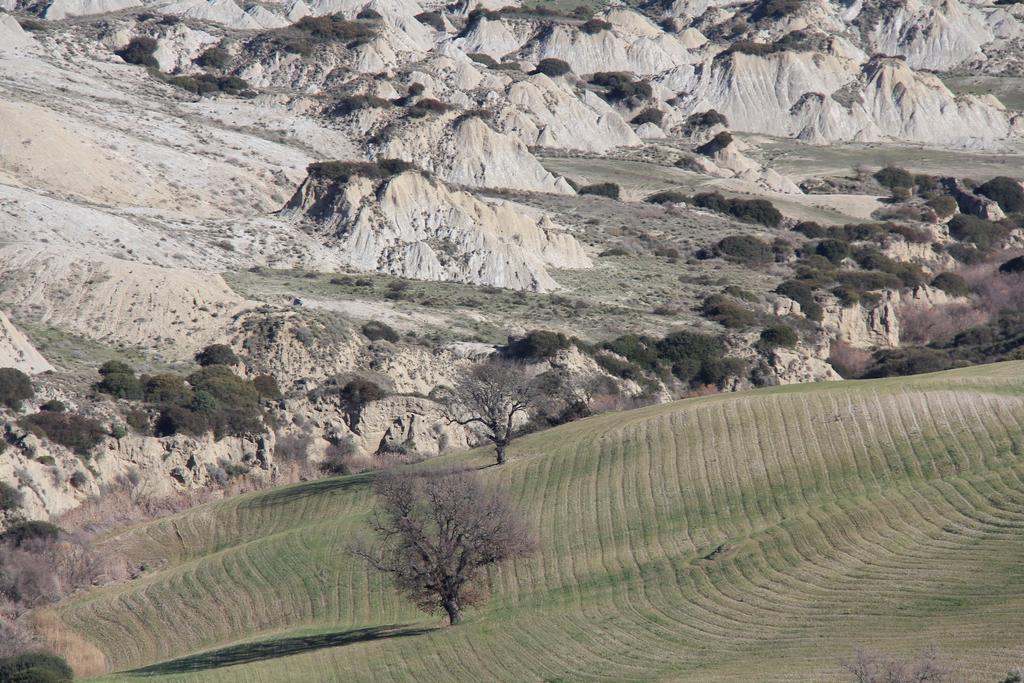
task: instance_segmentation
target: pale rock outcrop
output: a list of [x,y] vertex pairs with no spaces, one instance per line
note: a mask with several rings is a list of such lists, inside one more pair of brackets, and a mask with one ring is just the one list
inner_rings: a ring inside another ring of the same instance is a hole
[[982,195],[977,194],[972,191],[958,179],[953,177],[942,178],[941,183],[946,192],[956,200],[960,212],[988,220],[997,221],[1005,218],[1005,214],[996,201]]
[[974,8],[954,0],[907,0],[897,3],[881,2],[877,1],[864,4],[873,8],[881,5],[880,19],[869,35],[869,41],[874,53],[904,56],[911,67],[916,69],[947,70],[969,59],[982,55],[982,47],[994,39],[994,35],[987,25],[983,16]]
[[824,359],[820,358],[817,354],[801,347],[793,349],[778,348],[772,351],[769,360],[769,365],[772,372],[779,384],[783,385],[825,381],[835,381],[843,379],[838,372]]
[[245,11],[233,0],[179,0],[161,8],[162,13],[224,25],[231,28],[243,30],[255,30],[277,28],[288,24],[283,18],[266,11],[249,13]]
[[109,13],[143,5],[139,0],[54,0],[47,7],[43,15],[46,20],[59,20],[74,17]]
[[641,75],[649,75],[665,71],[679,65],[695,61],[689,50],[673,35],[659,31],[655,36],[640,35],[629,33],[622,35],[615,29],[588,34],[571,25],[557,24],[545,29],[518,53],[519,58],[534,62],[547,58],[557,58],[568,62],[576,74],[588,74],[600,71],[626,71]]
[[886,291],[878,304],[870,308],[857,304],[849,307],[833,306],[825,306],[822,327],[830,332],[832,336],[856,348],[894,348],[899,346],[900,338],[900,329],[897,311],[900,298],[898,292]]
[[0,51],[11,50],[22,47],[25,47],[33,44],[33,39],[20,25],[13,17],[7,14],[0,14]]
[[206,32],[192,29],[183,23],[177,23],[163,31],[157,42],[157,48],[153,55],[157,61],[160,70],[169,73],[179,69],[186,69],[190,67],[193,60],[208,47],[218,42],[218,38]]
[[370,404],[361,413],[359,423],[356,427],[357,439],[364,452],[375,453],[399,452],[405,450],[428,456],[437,455],[446,450],[468,448],[470,435],[464,427],[447,423],[440,405],[428,399],[410,396],[393,396]]
[[4,313],[0,310],[0,367],[11,367],[28,374],[37,374],[55,369],[52,365],[39,353],[24,334],[14,326]]
[[168,354],[171,358],[187,358],[198,349],[220,338],[225,324],[231,317],[253,305],[234,294],[219,275],[183,269],[163,268],[109,258],[87,259],[68,251],[60,252],[43,247],[25,246],[0,249],[0,269],[5,285],[0,298],[6,305],[33,320],[109,344],[129,344]]
[[642,141],[624,119],[611,107],[592,92],[585,93],[582,99],[576,97],[568,85],[540,74],[511,83],[506,92],[506,102],[497,101],[496,126],[504,132],[516,135],[528,145],[600,153],[619,147],[633,147],[642,145]]
[[494,130],[478,117],[461,118],[454,114],[434,119],[431,123],[406,126],[384,145],[378,154],[379,158],[399,158],[416,164],[449,182],[468,186],[512,189],[562,194],[575,194],[564,180],[546,171],[520,140]]
[[537,221],[505,203],[486,203],[467,193],[452,190],[439,181],[426,178],[418,172],[406,172],[377,184],[364,177],[354,177],[344,184],[311,175],[302,185],[284,210],[285,215],[315,219],[331,243],[337,245],[352,267],[419,279],[457,281],[547,292],[558,287],[546,268],[586,268],[592,264],[576,240],[544,217]]
[[758,163],[741,152],[736,141],[732,140],[729,144],[708,154],[706,158],[710,165],[705,165],[706,171],[713,175],[734,178],[752,183],[761,188],[769,191],[790,194],[802,194],[801,190],[793,181],[774,170]]
[[467,54],[485,54],[497,60],[504,56],[516,52],[530,37],[529,33],[516,32],[507,22],[499,20],[491,20],[484,17],[480,17],[464,30],[459,36],[452,40],[452,44],[463,50]]

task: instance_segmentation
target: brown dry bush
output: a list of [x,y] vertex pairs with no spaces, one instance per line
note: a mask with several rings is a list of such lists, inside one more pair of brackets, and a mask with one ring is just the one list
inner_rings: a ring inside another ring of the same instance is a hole
[[902,344],[925,345],[937,341],[945,341],[966,330],[989,321],[991,317],[990,313],[972,304],[948,304],[935,306],[913,302],[909,302],[900,306],[897,313],[900,324],[900,340]]
[[843,378],[853,378],[861,375],[872,365],[872,354],[866,350],[854,347],[846,342],[837,339],[831,346],[828,361]]

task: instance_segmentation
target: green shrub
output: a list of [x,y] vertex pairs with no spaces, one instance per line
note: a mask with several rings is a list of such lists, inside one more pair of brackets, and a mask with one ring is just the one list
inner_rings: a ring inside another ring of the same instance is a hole
[[222,70],[226,68],[230,62],[230,55],[223,47],[217,45],[207,49],[196,58],[195,63],[204,68],[210,68]]
[[777,19],[783,18],[792,15],[803,6],[805,0],[761,0],[755,7],[751,14],[751,18],[755,21],[759,21],[766,18]]
[[259,394],[252,382],[246,380],[233,373],[228,367],[221,365],[213,365],[201,369],[188,376],[188,382],[191,386],[194,393],[204,392],[210,395],[220,406],[257,410],[259,403]]
[[825,237],[829,234],[829,231],[816,222],[810,221],[803,221],[796,224],[793,228],[793,230],[802,234],[811,239],[817,239]]
[[28,541],[43,540],[41,541],[56,540],[61,530],[55,525],[46,521],[30,520],[17,522],[8,527],[0,536],[0,541],[17,547]]
[[305,56],[310,56],[317,46],[332,43],[343,43],[351,49],[370,41],[376,35],[377,29],[376,22],[348,21],[341,14],[328,16],[306,16],[291,26],[267,32],[268,39],[276,46],[286,51]]
[[718,125],[728,126],[727,118],[722,114],[713,109],[700,113],[696,113],[689,116],[686,121],[686,126],[692,128],[706,128]]
[[[134,372],[124,364],[115,361],[107,364],[100,368],[100,372],[103,377],[96,387],[98,391],[120,399],[135,400],[143,398],[143,387],[139,378],[135,376]],[[116,372],[111,370],[122,368],[127,368],[127,372]]]
[[608,101],[617,102],[627,100],[634,100],[638,101],[649,100],[653,94],[653,89],[649,83],[641,81],[634,81],[631,75],[623,72],[597,72],[591,78],[589,83],[605,88],[604,96]]
[[0,481],[0,512],[11,512],[20,509],[23,503],[23,496],[21,492],[6,482]]
[[700,311],[706,317],[728,328],[739,329],[751,326],[756,322],[756,317],[752,311],[732,301],[727,297],[720,294],[716,294],[705,298],[701,305]]
[[580,187],[577,193],[583,195],[595,195],[607,197],[613,199],[618,200],[620,196],[620,189],[618,185],[614,183],[597,183]]
[[926,203],[927,206],[934,210],[936,214],[940,219],[944,219],[953,215],[958,212],[958,206],[956,200],[952,197],[948,195],[940,195],[929,199]]
[[641,111],[641,112],[631,119],[630,123],[634,125],[641,125],[647,123],[652,123],[660,126],[664,118],[664,112],[658,109],[650,107]]
[[815,248],[815,253],[827,259],[834,264],[838,264],[844,260],[850,253],[849,245],[847,242],[835,239],[824,239],[819,241]]
[[954,365],[948,354],[938,350],[926,348],[908,348],[901,349],[876,351],[873,356],[874,366],[865,373],[864,377],[871,378],[912,375],[931,372],[935,372],[948,369]]
[[21,422],[24,428],[39,436],[61,445],[82,457],[89,457],[93,448],[99,444],[107,434],[107,429],[99,421],[76,414],[66,413],[41,412],[23,418]]
[[387,394],[385,390],[377,384],[364,378],[355,378],[344,385],[339,393],[340,398],[348,419],[348,423],[351,428],[355,428],[358,424],[363,410],[367,404],[384,398]]
[[329,111],[329,115],[334,116],[346,116],[360,110],[373,108],[384,109],[392,107],[392,103],[385,99],[370,95],[354,95],[339,98]]
[[747,235],[733,235],[724,238],[717,243],[715,247],[716,253],[725,258],[743,263],[769,263],[775,259],[770,245],[755,237]]
[[241,361],[230,347],[224,344],[212,344],[199,351],[195,356],[195,360],[201,366],[206,367],[215,365],[234,366],[238,365]]
[[1024,188],[1017,180],[1004,176],[999,176],[992,179],[976,188],[975,192],[995,201],[1005,213],[1024,212]]
[[364,336],[371,341],[383,340],[394,343],[399,341],[400,337],[397,331],[385,323],[377,320],[370,320],[361,327],[361,331]]
[[645,198],[644,202],[655,204],[680,203],[687,203],[690,198],[682,192],[674,190],[667,190],[655,193]]
[[996,247],[998,243],[1006,237],[1009,231],[1005,226],[969,215],[961,214],[954,217],[948,224],[951,237],[959,241],[973,244],[982,251],[988,251]]
[[711,140],[696,148],[696,152],[706,156],[713,156],[733,143],[733,136],[727,131],[723,131],[716,134]]
[[761,333],[759,339],[760,348],[769,349],[780,347],[792,348],[798,343],[799,339],[795,330],[790,326],[780,323],[776,323],[765,328]]
[[914,176],[908,171],[899,167],[887,166],[873,174],[874,179],[883,186],[891,190],[898,188],[912,188],[914,185]]
[[580,26],[582,32],[589,35],[595,35],[603,31],[612,30],[612,24],[606,21],[596,18],[590,18]]
[[639,380],[642,376],[642,370],[632,362],[604,353],[594,356],[595,362],[606,372],[611,375],[627,380]]
[[413,164],[397,159],[383,159],[375,162],[339,161],[315,162],[307,166],[307,172],[310,176],[345,184],[351,177],[363,177],[374,180],[387,178],[415,168]]
[[127,46],[114,52],[128,64],[139,65],[155,68],[160,67],[154,56],[157,46],[157,41],[151,37],[139,36],[131,39]]
[[819,321],[822,319],[823,311],[820,305],[815,301],[813,289],[805,283],[794,280],[789,280],[780,284],[775,291],[779,294],[787,297],[799,303],[804,314],[809,320]]
[[11,657],[0,659],[0,681],[15,683],[61,683],[73,681],[74,676],[73,671],[64,659],[54,654],[43,652],[28,652]]
[[571,340],[563,334],[556,332],[541,330],[532,330],[522,337],[511,341],[503,350],[506,355],[513,358],[525,360],[540,360],[553,357],[560,351],[571,348],[573,344]]
[[1024,256],[1019,256],[1002,263],[999,267],[999,272],[1006,274],[1014,274],[1024,272]]
[[550,77],[559,77],[567,74],[571,72],[571,67],[566,61],[555,58],[543,58],[537,65],[533,73],[539,73],[544,74]]
[[155,404],[170,403],[186,404],[192,400],[192,389],[180,375],[169,373],[165,373],[145,377],[143,392],[146,400]]
[[[935,276],[931,282],[931,286],[935,287],[954,297],[964,297],[970,295],[970,289],[964,278],[957,274],[949,272],[943,272]],[[1024,270],[1024,261],[1023,259],[1021,265]]]
[[271,400],[280,400],[283,396],[278,383],[274,376],[269,374],[262,374],[253,378],[252,383],[259,395],[264,398]]
[[734,216],[741,221],[749,223],[758,223],[771,227],[776,227],[782,222],[782,215],[769,201],[761,199],[748,200],[727,198],[717,192],[696,194],[693,198],[693,204],[698,207]]
[[415,19],[421,23],[432,27],[438,31],[445,31],[445,26],[443,17],[439,12],[433,11],[427,11],[415,15]]
[[34,391],[31,380],[28,375],[14,368],[0,368],[0,404],[16,411],[20,411],[23,406],[23,401],[34,396]]
[[721,360],[724,355],[725,348],[721,339],[714,336],[692,332],[682,331],[668,335],[657,343],[656,347],[660,359],[671,366],[673,374],[682,381],[689,382],[696,380],[708,384],[718,384],[722,378],[718,375],[724,369],[714,366],[715,362]]

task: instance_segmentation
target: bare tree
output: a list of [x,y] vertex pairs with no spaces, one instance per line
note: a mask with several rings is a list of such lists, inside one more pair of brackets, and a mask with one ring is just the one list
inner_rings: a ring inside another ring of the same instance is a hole
[[951,680],[955,669],[933,648],[927,648],[915,659],[903,660],[888,654],[872,650],[857,649],[849,660],[843,661],[842,665],[852,676],[855,683],[943,683]]
[[506,449],[513,439],[516,416],[527,412],[535,400],[534,384],[523,363],[497,359],[492,359],[475,366],[462,376],[453,388],[446,390],[441,397],[449,423],[456,423],[464,426],[479,425],[495,447],[497,465],[506,462]]
[[382,539],[378,547],[356,546],[352,551],[377,569],[392,576],[397,588],[408,595],[421,609],[429,612],[444,609],[452,625],[460,623],[462,607],[482,602],[487,595],[481,579],[485,567],[510,559],[526,556],[534,550],[534,544],[520,516],[505,495],[487,489],[475,472],[467,470],[445,470],[419,474],[386,472],[378,477],[375,488],[382,506],[373,515],[372,526]]

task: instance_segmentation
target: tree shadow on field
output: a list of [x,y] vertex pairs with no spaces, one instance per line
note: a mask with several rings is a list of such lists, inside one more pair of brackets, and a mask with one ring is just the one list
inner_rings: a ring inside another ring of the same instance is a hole
[[270,505],[285,505],[306,498],[358,488],[372,484],[375,472],[363,474],[329,478],[316,480],[272,490],[260,496],[260,504],[265,506]]
[[336,647],[374,640],[419,635],[431,632],[433,628],[412,628],[407,625],[392,625],[380,626],[241,644],[169,661],[125,672],[138,675],[163,675],[187,673],[261,661],[303,653],[325,648]]

